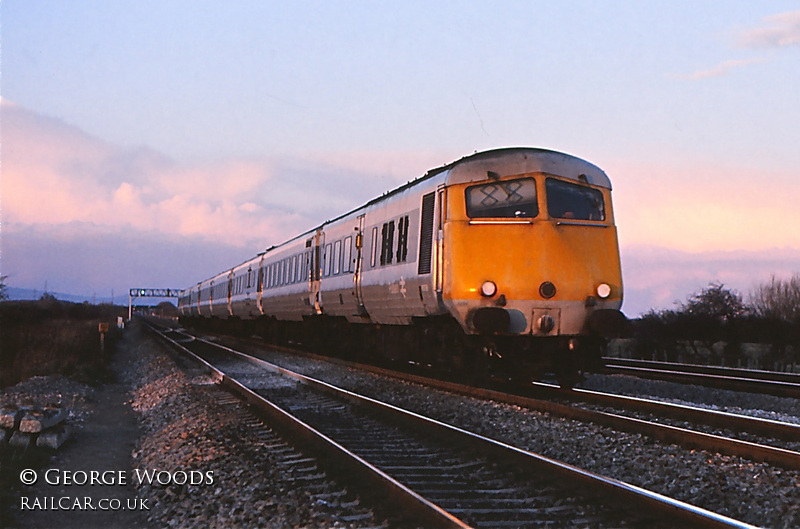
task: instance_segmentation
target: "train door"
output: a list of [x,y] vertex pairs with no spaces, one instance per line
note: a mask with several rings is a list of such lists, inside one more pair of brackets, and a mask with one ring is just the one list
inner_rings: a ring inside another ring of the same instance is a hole
[[252,265],[249,265],[247,271],[245,293],[244,307],[242,313],[251,318],[253,314],[252,307],[251,293],[254,286],[253,281],[254,273],[253,275]]
[[444,271],[444,223],[446,215],[446,192],[443,185],[435,191],[427,194],[422,197],[419,240],[420,244],[418,263],[418,274],[429,278],[422,281],[419,287],[419,295],[427,314],[440,314],[444,309],[442,302],[442,294]]
[[227,293],[227,301],[228,311],[229,315],[233,315],[232,303],[233,287],[233,281],[234,275],[232,269],[228,276]]
[[443,286],[444,266],[444,227],[446,216],[446,188],[442,186],[437,189],[437,197],[436,212],[434,220],[435,226],[435,247],[434,252],[435,256],[434,263],[434,286],[440,301]]
[[311,246],[311,270],[309,276],[310,281],[309,290],[309,304],[313,307],[316,314],[322,314],[321,297],[321,289],[322,255],[322,250],[324,243],[324,234],[321,228],[316,231],[315,236],[307,241],[307,246]]
[[363,261],[362,257],[363,251],[363,235],[365,215],[358,216],[358,224],[355,242],[356,253],[355,258],[354,281],[354,290],[357,306],[358,314],[362,316],[368,316],[363,302],[362,285],[362,265]]
[[264,314],[263,305],[263,290],[265,277],[263,264],[264,258],[263,254],[260,259],[258,268],[257,285],[257,307],[259,311],[259,314]]

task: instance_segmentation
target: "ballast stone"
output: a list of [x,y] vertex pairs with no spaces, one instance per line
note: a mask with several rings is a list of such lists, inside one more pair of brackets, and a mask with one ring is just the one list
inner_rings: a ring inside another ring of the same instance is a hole
[[20,423],[19,430],[25,433],[39,433],[46,429],[57,425],[63,421],[67,415],[66,410],[62,408],[46,408],[42,410],[32,410],[25,414]]
[[47,448],[55,450],[61,447],[69,438],[71,434],[71,431],[69,427],[64,425],[60,425],[39,435],[36,441],[36,446],[42,448]]

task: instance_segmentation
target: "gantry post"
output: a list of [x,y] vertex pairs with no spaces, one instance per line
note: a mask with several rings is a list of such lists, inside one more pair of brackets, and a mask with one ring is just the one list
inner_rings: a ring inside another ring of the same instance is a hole
[[173,297],[179,297],[181,291],[177,289],[140,288],[129,289],[129,314],[128,321],[132,320],[132,301],[138,297],[158,297],[162,298]]

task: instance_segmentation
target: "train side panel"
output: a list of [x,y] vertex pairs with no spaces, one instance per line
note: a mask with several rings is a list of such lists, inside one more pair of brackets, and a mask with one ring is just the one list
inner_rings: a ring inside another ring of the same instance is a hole
[[305,317],[315,314],[314,307],[309,295],[309,279],[312,266],[312,248],[306,247],[306,237],[301,237],[267,252],[261,264],[262,270],[261,274],[263,283],[261,303],[261,307],[258,313],[281,320],[292,321],[300,321]]
[[261,254],[255,258],[245,262],[233,269],[231,274],[228,279],[229,283],[228,288],[228,307],[230,314],[242,319],[250,319],[258,317],[260,313],[257,303],[257,291],[258,285],[259,267],[261,260]]
[[432,219],[435,209],[434,196],[444,177],[433,177],[368,207],[365,216],[363,267],[361,289],[364,306],[372,321],[379,324],[408,325],[414,318],[443,313],[443,307],[439,304],[435,287],[433,261],[435,229]]
[[318,300],[320,312],[325,315],[343,317],[353,323],[365,323],[369,321],[363,310],[357,284],[360,260],[360,254],[363,250],[362,235],[363,210],[357,210],[351,214],[323,226],[318,240],[312,241],[312,247],[319,242],[319,268],[317,272],[319,279],[319,293]]

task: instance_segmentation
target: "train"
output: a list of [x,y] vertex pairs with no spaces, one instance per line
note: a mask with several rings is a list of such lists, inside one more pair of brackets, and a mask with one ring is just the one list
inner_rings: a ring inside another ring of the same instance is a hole
[[571,387],[597,367],[608,339],[623,332],[628,320],[621,311],[623,289],[618,239],[611,199],[611,183],[604,170],[575,156],[542,148],[510,147],[478,152],[437,168],[342,215],[317,226],[180,292],[178,306],[183,324],[256,333],[275,343],[290,343],[313,350],[380,363],[416,365],[465,378],[507,377],[530,379],[554,378],[563,386]]

